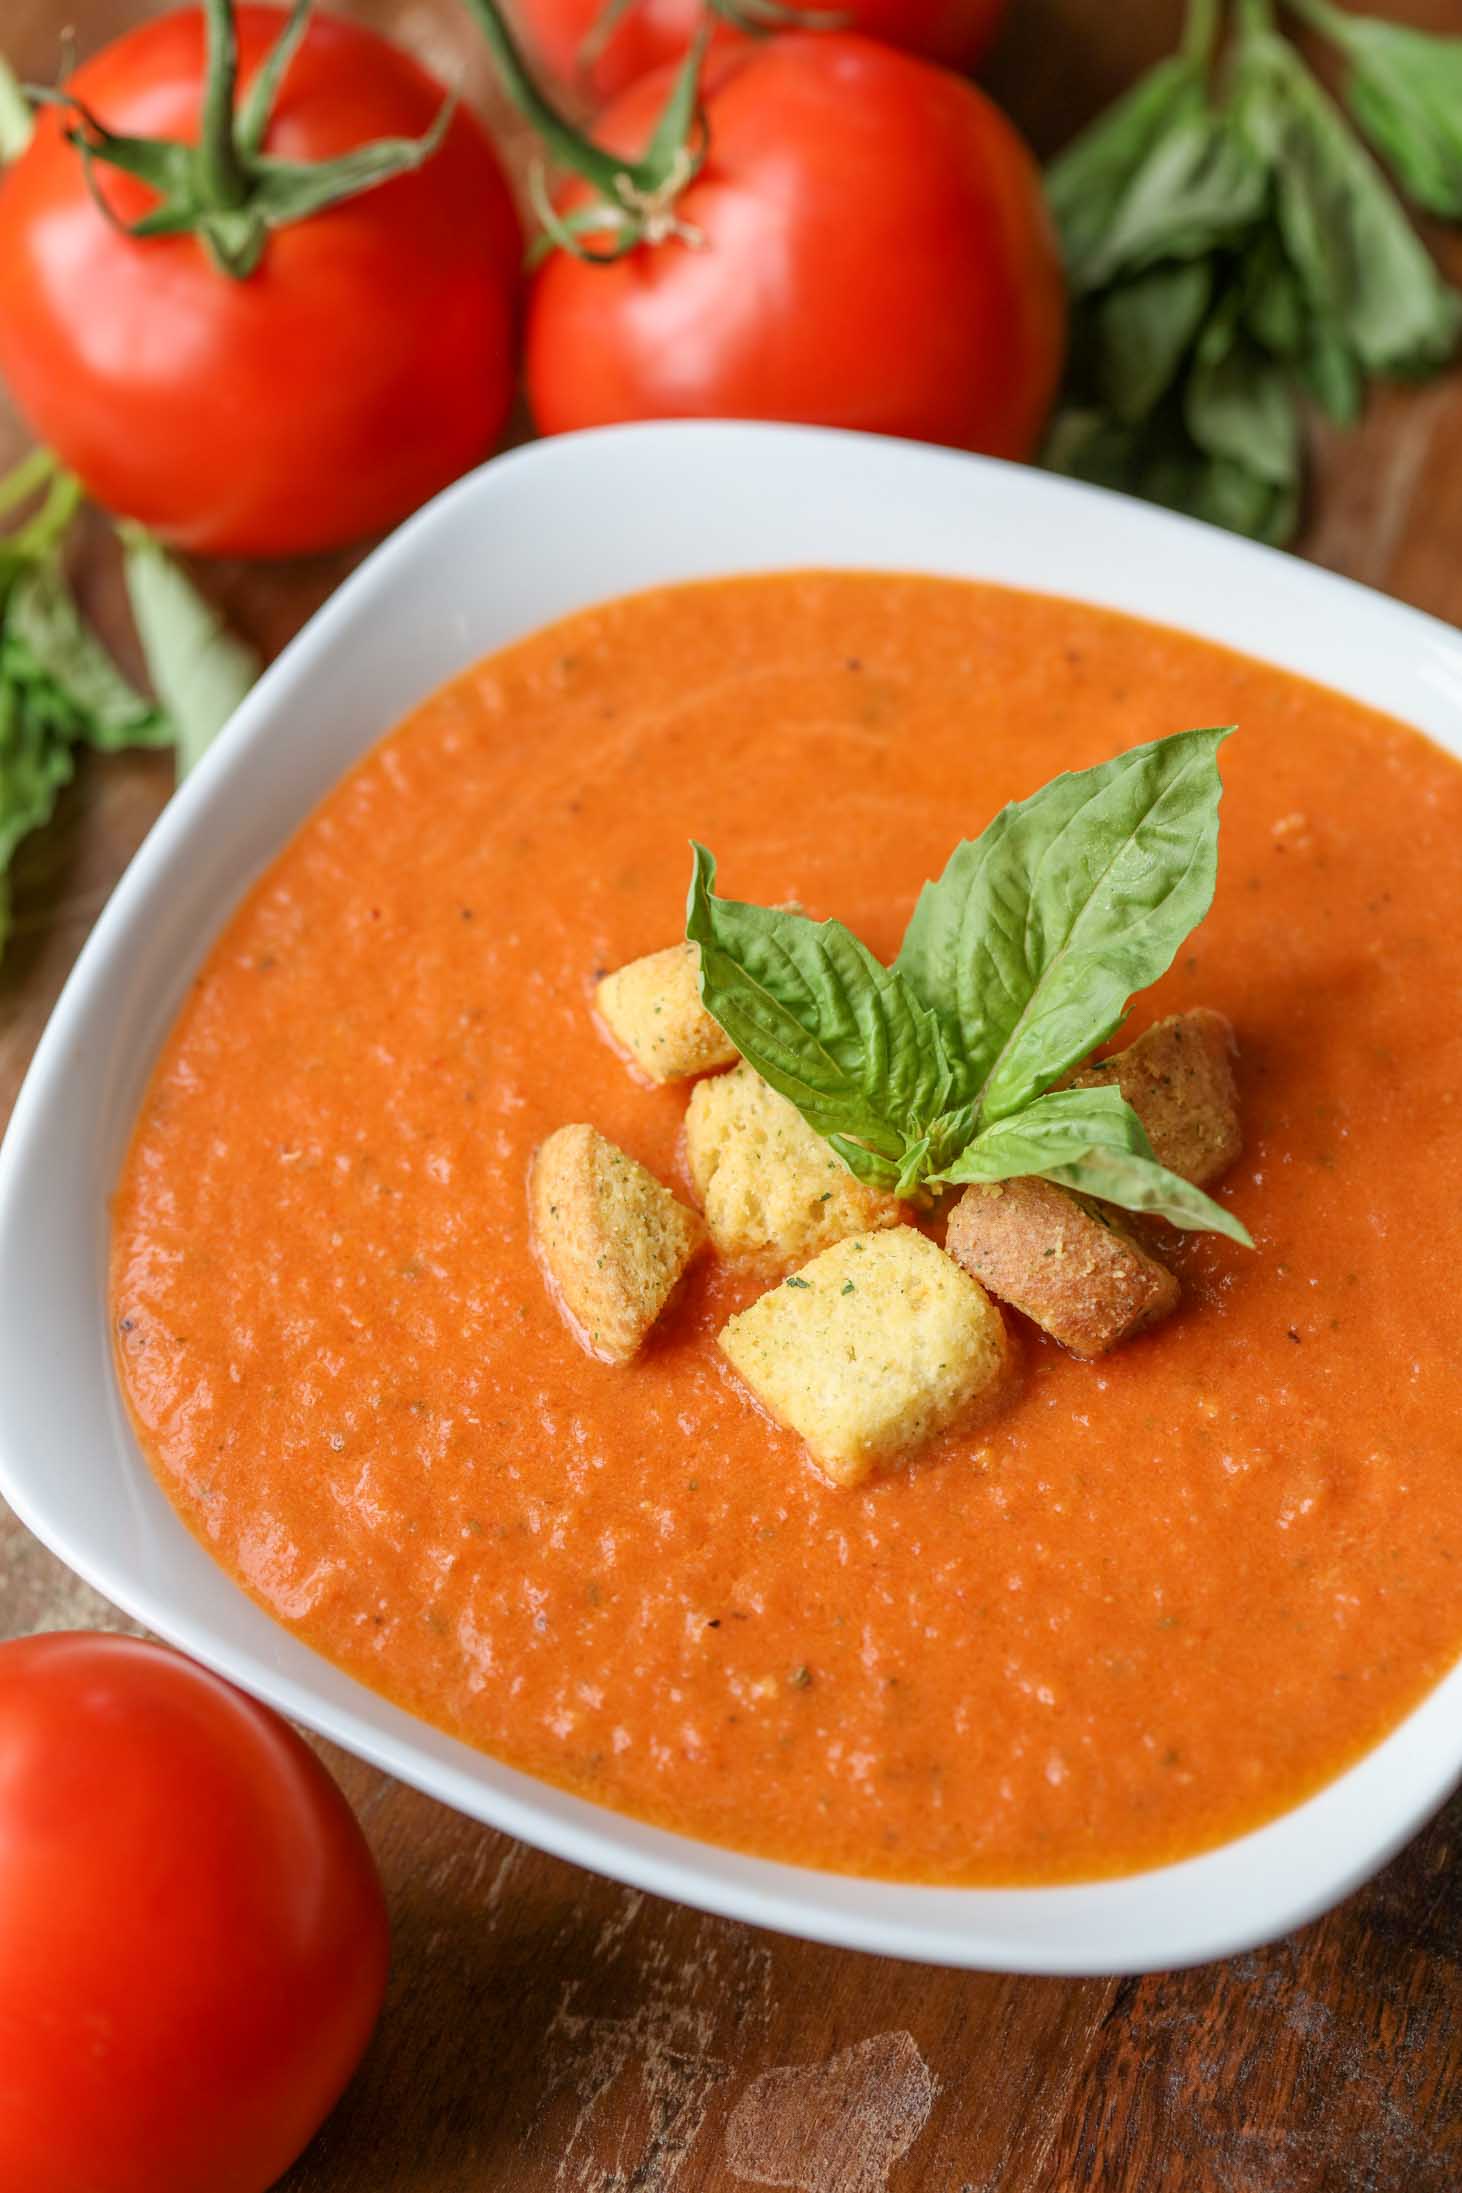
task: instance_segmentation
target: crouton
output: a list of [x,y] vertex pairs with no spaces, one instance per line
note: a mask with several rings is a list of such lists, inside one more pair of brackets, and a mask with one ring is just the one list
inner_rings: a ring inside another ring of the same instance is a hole
[[716,1248],[725,1256],[762,1260],[769,1268],[788,1270],[849,1235],[899,1224],[904,1208],[895,1198],[860,1183],[829,1144],[806,1123],[797,1109],[743,1061],[730,1073],[702,1081],[692,1093],[686,1116],[685,1147],[689,1173]]
[[602,979],[595,990],[596,1012],[618,1047],[650,1081],[659,1084],[687,1078],[728,1065],[738,1056],[734,1046],[703,1005],[699,992],[699,947],[687,940],[633,961]]
[[701,1219],[640,1165],[590,1126],[579,1124],[559,1128],[535,1152],[529,1175],[530,1224],[535,1251],[558,1306],[586,1350],[607,1362],[623,1364],[635,1355],[705,1236]]
[[736,1372],[776,1420],[801,1438],[819,1469],[837,1485],[855,1486],[881,1464],[905,1455],[997,1393],[1009,1360],[1003,1320],[982,1289],[913,1227],[893,1232],[867,1232],[835,1244],[726,1324],[718,1343]]
[[949,1217],[946,1239],[948,1254],[990,1291],[1031,1317],[1075,1357],[1090,1361],[1169,1314],[1179,1299],[1177,1278],[1106,1210],[1038,1177],[969,1186]]
[[1129,1046],[1076,1077],[1076,1087],[1116,1086],[1141,1120],[1159,1162],[1194,1185],[1205,1186],[1227,1171],[1241,1154],[1242,1140],[1233,1067],[1234,1037],[1230,1023],[1218,1012],[1201,1008],[1161,1020]]

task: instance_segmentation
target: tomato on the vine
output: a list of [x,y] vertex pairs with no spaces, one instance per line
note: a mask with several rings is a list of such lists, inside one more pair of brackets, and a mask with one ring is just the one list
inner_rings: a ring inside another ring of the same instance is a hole
[[[289,554],[336,546],[393,523],[489,451],[504,424],[513,392],[521,237],[506,183],[485,132],[463,107],[444,117],[444,92],[411,58],[365,27],[316,14],[285,58],[273,103],[250,116],[250,93],[287,20],[276,8],[209,1],[142,24],[80,66],[0,184],[0,369],[29,424],[102,504],[184,547],[212,553]],[[201,121],[210,69],[220,67],[236,25],[238,101],[207,165]],[[151,181],[112,162],[108,132],[162,146]],[[184,145],[201,146],[181,183],[165,162]],[[367,148],[386,181],[362,181]]]
[[[1022,459],[1033,452],[1057,385],[1064,347],[1064,283],[1034,161],[1011,125],[976,87],[944,71],[861,37],[837,33],[785,34],[712,59],[703,84],[705,163],[689,179],[670,170],[661,195],[619,175],[620,213],[600,194],[610,244],[632,213],[640,241],[606,265],[559,250],[539,271],[529,302],[526,381],[534,416],[545,433],[650,417],[758,418],[859,428]],[[670,71],[637,83],[595,125],[595,144],[633,170],[671,93]],[[559,202],[557,225],[585,249],[596,249],[594,187],[575,180]]]
[[389,1951],[383,1895],[356,1819],[312,1751],[274,1714],[168,1649],[131,1638],[64,1632],[0,1645],[0,2185],[17,2193],[265,2193],[311,2138],[359,2061],[381,2007]]
[[[587,88],[597,101],[606,101],[642,75],[683,55],[706,12],[705,0],[633,0],[611,19],[605,16],[611,0],[519,0],[514,12],[535,55],[563,84]],[[769,0],[728,0],[715,34],[718,49],[746,35],[735,27],[738,18],[751,29],[794,26],[799,14],[852,30],[955,69],[972,70],[988,51],[1005,10],[1006,0]]]

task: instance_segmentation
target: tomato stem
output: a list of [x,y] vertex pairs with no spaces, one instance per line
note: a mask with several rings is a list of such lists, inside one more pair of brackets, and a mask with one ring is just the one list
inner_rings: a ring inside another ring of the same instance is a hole
[[205,82],[197,160],[197,190],[202,207],[210,211],[236,211],[246,203],[250,183],[239,157],[235,133],[235,106],[238,68],[237,39],[232,0],[203,0],[206,34]]
[[1179,51],[1184,58],[1206,68],[1211,58],[1219,23],[1219,0],[1189,0]]
[[468,9],[480,25],[507,96],[557,162],[581,176],[609,199],[616,194],[616,179],[626,168],[626,163],[610,155],[574,127],[539,87],[494,0],[467,0]]
[[[300,221],[420,167],[435,155],[450,128],[457,99],[448,93],[430,126],[418,138],[386,137],[362,143],[328,160],[305,163],[266,153],[263,141],[291,62],[307,31],[311,0],[294,0],[240,107],[237,103],[238,51],[233,0],[202,0],[206,29],[206,54],[199,144],[117,134],[84,102],[63,87],[26,86],[29,100],[65,109],[71,118],[64,133],[81,160],[100,215],[133,240],[193,235],[221,273],[235,280],[247,279],[261,261],[271,230]],[[98,187],[92,170],[99,164],[132,175],[151,193],[155,202],[135,220],[125,221]]]
[[[600,203],[565,220],[555,213],[541,176],[534,177],[535,204],[549,242],[585,259],[606,262],[623,257],[641,243],[656,243],[672,236],[691,244],[699,241],[695,231],[675,217],[675,200],[701,167],[704,151],[692,144],[698,108],[699,76],[709,37],[703,25],[682,64],[645,152],[638,160],[619,159],[576,128],[544,93],[527,66],[495,0],[465,0],[484,35],[506,95],[533,130],[551,158],[592,186]],[[608,234],[614,241],[597,252],[577,241],[585,233]]]

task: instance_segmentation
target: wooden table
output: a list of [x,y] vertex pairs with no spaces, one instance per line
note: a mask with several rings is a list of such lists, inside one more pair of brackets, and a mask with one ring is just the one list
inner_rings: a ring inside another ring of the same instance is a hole
[[[1462,1901],[1455,1861],[1462,1802],[1455,1803],[1377,1880],[1325,1920],[1274,1946],[1191,1974],[1071,1983],[948,1973],[816,1948],[705,1917],[605,1883],[495,1835],[328,1748],[327,1757],[364,1823],[387,1883],[396,1934],[391,1998],[364,2067],[337,2113],[285,2183],[290,2193],[688,2193],[758,2184],[822,2193],[1110,2193],[1454,2193],[1462,2183]],[[1320,450],[1306,554],[1462,622],[1462,385],[1455,377],[1379,401],[1359,433]],[[116,877],[167,797],[171,765],[157,756],[88,763],[54,826],[19,861],[16,935],[0,973],[0,1121],[70,964]],[[1044,151],[1171,38],[1178,10],[1169,0],[1019,0],[989,81]],[[0,1636],[71,1625],[126,1626],[0,1511]],[[282,568],[213,567],[205,579],[240,627],[274,650],[337,583],[349,558]],[[24,74],[47,75],[63,24],[76,23],[83,51],[148,11],[136,0],[6,0],[4,42]],[[470,33],[449,0],[362,0],[355,10],[486,93]],[[84,546],[80,577],[96,616],[126,646],[115,563],[100,529]],[[1379,11],[1462,33],[1462,0],[1409,0]],[[0,418],[0,460],[24,445]],[[1445,245],[1462,277],[1462,238]]]

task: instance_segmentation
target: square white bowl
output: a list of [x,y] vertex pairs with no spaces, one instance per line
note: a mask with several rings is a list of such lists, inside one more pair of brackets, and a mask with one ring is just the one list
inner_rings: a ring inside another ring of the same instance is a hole
[[1128,500],[1015,467],[882,439],[767,426],[673,424],[619,429],[532,445],[500,458],[446,492],[377,550],[275,662],[151,833],[97,924],[45,1033],[0,1152],[0,1490],[40,1540],[127,1613],[299,1721],[466,1813],[593,1870],[711,1911],[838,1945],[948,1965],[1070,1974],[1158,1969],[1225,1955],[1281,1933],[1326,1908],[1382,1864],[1462,1779],[1462,1664],[1384,1742],[1317,1796],[1254,1833],[1185,1863],[1086,1885],[1006,1890],[927,1888],[836,1876],[744,1856],[657,1830],[557,1791],[453,1740],[334,1669],[250,1601],[179,1522],[137,1447],[116,1388],[105,1303],[108,1203],[149,1070],[193,971],[244,889],[352,761],[428,691],[488,651],[584,605],[647,585],[728,573],[812,566],[923,570],[1075,596],[1185,628],[1323,681],[1404,719],[1462,755],[1462,637],[1416,612],[1286,557]]

